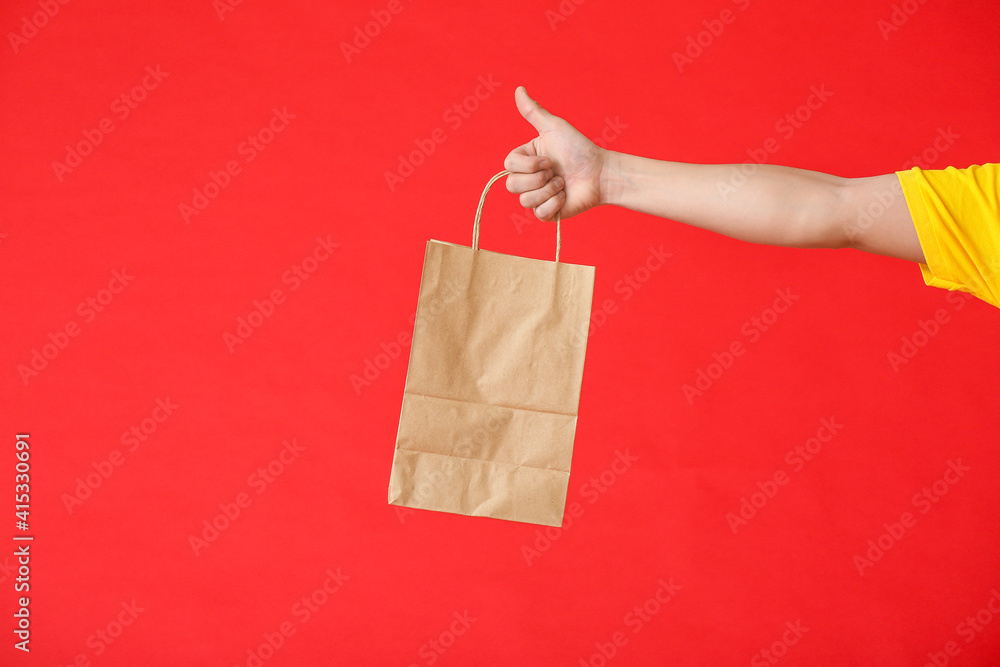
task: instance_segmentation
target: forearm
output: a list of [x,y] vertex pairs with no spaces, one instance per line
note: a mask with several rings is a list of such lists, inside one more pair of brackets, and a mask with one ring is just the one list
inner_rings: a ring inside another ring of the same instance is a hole
[[602,184],[603,202],[681,222],[748,242],[797,247],[842,247],[848,243],[844,233],[844,198],[842,194],[848,180],[823,173],[773,165],[706,165],[661,161],[609,151]]

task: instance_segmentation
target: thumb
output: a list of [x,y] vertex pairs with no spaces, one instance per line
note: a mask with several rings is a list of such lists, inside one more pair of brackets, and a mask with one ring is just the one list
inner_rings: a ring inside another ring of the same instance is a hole
[[520,114],[540,133],[553,129],[555,116],[547,111],[537,102],[528,95],[524,86],[519,86],[515,91],[515,101]]

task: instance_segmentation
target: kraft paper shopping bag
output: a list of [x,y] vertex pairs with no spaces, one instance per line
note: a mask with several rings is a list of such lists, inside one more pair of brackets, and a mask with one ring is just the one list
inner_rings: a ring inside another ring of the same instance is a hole
[[427,243],[388,496],[393,505],[557,526],[562,524],[575,434],[595,275],[594,267],[559,263],[560,232],[557,218],[556,262],[513,256],[479,249],[479,224],[486,195],[494,182],[509,172],[494,175],[484,190],[474,219],[472,247],[432,240]]

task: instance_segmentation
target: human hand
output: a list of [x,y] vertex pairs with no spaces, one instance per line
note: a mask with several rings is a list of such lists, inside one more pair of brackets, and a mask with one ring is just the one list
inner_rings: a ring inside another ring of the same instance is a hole
[[521,206],[533,209],[537,219],[553,221],[557,212],[565,219],[603,203],[602,182],[608,161],[608,152],[597,146],[565,120],[548,112],[529,96],[522,85],[515,90],[515,101],[520,114],[538,131],[538,137],[511,151],[505,160],[504,167],[511,172],[506,179],[507,190],[520,196]]

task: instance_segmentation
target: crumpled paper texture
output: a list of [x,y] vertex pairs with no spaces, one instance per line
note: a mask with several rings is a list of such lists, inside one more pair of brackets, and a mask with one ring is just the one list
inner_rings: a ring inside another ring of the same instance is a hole
[[431,240],[427,244],[400,420],[389,485],[389,504],[554,526],[562,524],[575,435],[595,276],[594,267],[524,258]]

